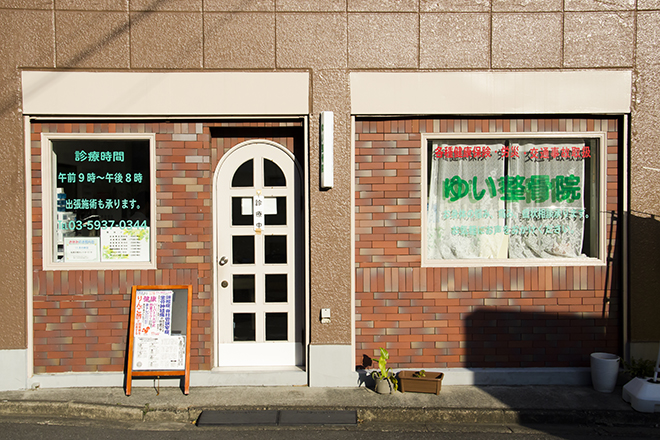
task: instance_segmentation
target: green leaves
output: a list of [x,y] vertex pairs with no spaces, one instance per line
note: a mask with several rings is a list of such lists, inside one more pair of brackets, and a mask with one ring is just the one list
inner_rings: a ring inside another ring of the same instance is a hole
[[378,378],[389,381],[392,385],[394,390],[398,390],[398,381],[395,374],[391,372],[391,369],[387,367],[387,361],[389,358],[389,354],[386,349],[381,347],[380,350],[381,354],[378,360],[379,370],[381,370],[373,374],[374,379],[378,379]]
[[385,349],[381,347],[380,350],[381,354],[378,363],[380,371],[381,377],[383,378],[387,378],[389,370],[387,367],[387,361],[389,358],[389,353]]

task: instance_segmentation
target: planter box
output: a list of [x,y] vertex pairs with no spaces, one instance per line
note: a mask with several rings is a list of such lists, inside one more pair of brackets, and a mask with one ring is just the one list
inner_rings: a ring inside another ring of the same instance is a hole
[[444,375],[443,373],[431,372],[427,372],[425,377],[413,377],[414,371],[404,371],[399,372],[398,376],[401,392],[433,393],[437,395],[440,393],[442,380]]

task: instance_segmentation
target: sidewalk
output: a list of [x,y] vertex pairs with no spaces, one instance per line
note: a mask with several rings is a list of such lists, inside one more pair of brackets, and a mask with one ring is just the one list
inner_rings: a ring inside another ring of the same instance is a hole
[[391,395],[379,395],[366,388],[250,387],[237,387],[191,388],[187,397],[177,388],[161,388],[159,395],[154,387],[134,387],[132,395],[127,397],[122,388],[71,388],[0,392],[0,415],[32,415],[131,421],[194,422],[204,410],[307,410],[322,411],[355,410],[359,421],[370,422],[385,421],[393,423],[471,423],[498,424],[599,424],[611,426],[660,426],[660,413],[645,414],[637,412],[621,399],[621,387],[610,394],[599,393],[589,387],[569,386],[444,386],[440,395],[409,393],[398,393]]

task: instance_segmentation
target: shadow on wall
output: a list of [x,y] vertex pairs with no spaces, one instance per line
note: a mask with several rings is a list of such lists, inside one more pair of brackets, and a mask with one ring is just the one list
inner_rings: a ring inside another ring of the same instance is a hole
[[[465,368],[513,368],[544,367],[589,367],[591,353],[601,351],[616,353],[620,352],[619,334],[615,317],[604,318],[580,313],[541,313],[498,310],[487,308],[480,308],[469,314],[464,320],[466,346]],[[485,382],[475,376],[475,382],[480,383]]]
[[[133,14],[130,20],[123,21],[122,23],[114,28],[108,33],[100,35],[92,40],[91,43],[79,51],[69,58],[58,62],[56,67],[67,68],[74,68],[79,66],[123,36],[129,33],[131,26],[135,26],[145,19],[152,15],[162,4],[169,0],[154,0],[145,10]],[[3,96],[0,105],[0,115],[4,115],[13,110],[19,105],[20,101],[18,95],[9,97]],[[74,39],[75,35],[63,34],[64,38]],[[38,85],[37,90],[45,87],[49,84],[45,84]],[[40,59],[36,64],[39,66],[45,63]],[[98,18],[99,22],[103,18]]]
[[[130,18],[122,22],[107,33],[92,37],[85,35],[84,37],[88,38],[89,44],[68,58],[61,59],[59,54],[56,67],[66,69],[80,67],[90,59],[121,38],[126,36],[142,22],[153,16],[155,12],[160,10],[162,6],[171,0],[154,0],[140,10],[130,12]],[[255,0],[242,0],[227,14],[223,14],[226,18],[218,21],[215,26],[209,25],[206,31],[210,35],[219,37],[223,28],[235,17],[236,13],[248,11]],[[0,117],[14,110],[20,105],[20,97],[16,94],[0,96]],[[191,52],[200,42],[191,36],[190,40],[186,42],[183,53]],[[78,40],[81,35],[63,33],[60,37],[65,40]],[[45,60],[39,60],[32,65],[43,67],[48,64]],[[36,91],[49,85],[44,83],[37,87]],[[101,21],[104,17],[100,16],[97,20]]]
[[[459,341],[445,342],[443,348],[435,348],[437,362],[442,362],[445,354],[460,359],[460,365],[448,369],[441,365],[423,367],[428,370],[446,372],[445,384],[506,385],[587,385],[590,380],[589,372],[591,352],[605,352],[622,356],[621,322],[619,315],[619,289],[607,290],[608,295],[593,297],[593,291],[584,291],[585,298],[579,297],[580,291],[572,292],[570,298],[568,291],[554,293],[565,295],[567,302],[584,301],[584,306],[576,305],[574,309],[585,308],[585,312],[544,312],[520,311],[512,308],[478,307],[463,317]],[[377,360],[362,353],[362,361],[357,367],[359,386],[373,387],[373,381],[368,374],[378,368]],[[423,368],[415,365],[398,366],[393,364],[393,370]],[[556,377],[553,368],[576,369],[571,372],[563,369]],[[603,301],[611,296],[613,300]]]
[[660,297],[658,293],[660,284],[660,216],[634,211],[629,217],[630,255],[629,275],[630,285],[630,334],[631,342],[645,342],[652,341],[656,342],[660,340]]
[[[546,300],[572,311],[568,312],[540,312],[512,310],[507,308],[477,307],[464,318],[465,349],[464,356],[464,368],[474,369],[474,383],[491,384],[489,372],[479,372],[480,368],[588,368],[590,364],[590,354],[594,352],[605,352],[623,355],[621,326],[622,322],[621,293],[622,279],[621,275],[622,239],[619,217],[616,212],[612,212],[606,254],[607,264],[604,283],[599,297],[594,297],[592,292],[586,290],[581,298],[581,291],[546,292],[538,301]],[[557,303],[549,296],[565,296]],[[660,244],[660,223],[656,223],[657,235]],[[660,285],[660,271],[655,271]],[[579,311],[582,306],[586,311]]]
[[[588,369],[590,365],[590,355],[594,352],[604,352],[621,355],[622,351],[618,314],[614,310],[606,317],[601,317],[601,312],[577,313],[524,312],[483,307],[475,310],[464,318],[463,342],[456,344],[462,360],[461,370],[453,371],[451,375],[445,368],[426,368],[432,370],[445,371],[447,382],[470,383],[481,385],[511,385],[540,384],[538,373],[530,376],[522,374],[520,369],[531,368],[567,368]],[[378,368],[377,360],[363,354],[362,364],[357,366],[359,386],[373,387],[373,381],[369,376],[370,372]],[[572,377],[549,377],[544,383],[574,385],[584,384],[588,371]],[[619,301],[613,301],[613,310]]]

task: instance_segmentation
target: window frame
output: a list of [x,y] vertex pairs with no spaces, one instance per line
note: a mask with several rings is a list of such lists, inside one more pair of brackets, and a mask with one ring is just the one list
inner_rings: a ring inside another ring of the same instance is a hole
[[[421,267],[520,267],[559,266],[605,266],[607,262],[606,246],[607,240],[607,155],[607,131],[579,132],[500,132],[422,133],[421,140],[421,175]],[[575,138],[594,139],[598,142],[598,156],[597,163],[599,171],[596,184],[598,189],[597,197],[600,214],[597,224],[597,257],[573,258],[538,258],[520,259],[508,258],[502,259],[492,258],[450,259],[445,260],[429,259],[427,250],[428,242],[427,234],[429,161],[428,145],[430,141],[446,140],[499,139],[505,140],[526,139],[552,140],[575,139]]]
[[[157,269],[157,240],[156,183],[156,133],[101,133],[97,134],[57,133],[41,133],[41,171],[42,249],[42,265],[44,271],[75,270],[134,270]],[[54,260],[52,243],[54,239],[54,213],[55,207],[53,190],[57,187],[52,167],[53,140],[69,140],[74,141],[87,140],[92,141],[107,140],[111,141],[132,140],[145,140],[149,142],[150,210],[150,227],[149,236],[150,260],[145,262],[137,261],[89,262],[58,262]]]

